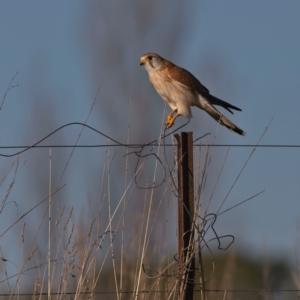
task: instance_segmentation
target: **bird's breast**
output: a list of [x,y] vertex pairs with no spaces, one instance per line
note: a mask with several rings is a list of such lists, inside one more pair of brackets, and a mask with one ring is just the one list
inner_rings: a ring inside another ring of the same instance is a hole
[[189,118],[191,117],[190,105],[191,106],[197,105],[198,95],[185,86],[167,76],[163,71],[158,71],[154,72],[149,72],[149,77],[150,81],[158,93],[167,104],[173,109],[177,109],[179,114]]
[[178,82],[172,79],[161,71],[162,72],[156,71],[158,72],[153,72],[149,73],[149,77],[150,81],[158,93],[163,99],[165,101],[169,104],[175,104],[179,102],[183,103],[190,106],[194,106],[197,99],[196,95],[189,89]]

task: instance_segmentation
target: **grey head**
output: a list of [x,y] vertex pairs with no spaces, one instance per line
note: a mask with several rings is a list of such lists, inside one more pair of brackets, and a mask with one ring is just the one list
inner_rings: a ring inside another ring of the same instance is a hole
[[156,71],[160,69],[163,65],[165,61],[162,57],[155,53],[147,53],[143,55],[142,55],[140,59],[140,65],[143,65],[148,72],[155,70]]

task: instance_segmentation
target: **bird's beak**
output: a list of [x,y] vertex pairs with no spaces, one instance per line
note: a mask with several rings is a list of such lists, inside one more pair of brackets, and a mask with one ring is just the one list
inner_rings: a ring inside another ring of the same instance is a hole
[[140,60],[140,66],[144,65],[146,62],[146,58],[145,57],[141,57]]

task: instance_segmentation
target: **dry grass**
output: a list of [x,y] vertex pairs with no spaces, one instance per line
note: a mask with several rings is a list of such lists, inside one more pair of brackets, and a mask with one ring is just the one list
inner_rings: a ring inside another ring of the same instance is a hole
[[[107,139],[107,147],[99,154],[102,158],[102,172],[97,181],[99,193],[96,198],[89,196],[81,201],[82,205],[69,205],[72,201],[61,201],[62,196],[65,200],[69,195],[60,196],[65,188],[62,179],[64,175],[67,186],[72,179],[67,177],[68,167],[72,164],[75,148],[71,151],[59,176],[54,176],[53,156],[49,158],[49,188],[47,197],[30,206],[22,206],[21,216],[11,220],[1,231],[1,237],[13,244],[14,251],[10,252],[8,247],[0,247],[1,260],[1,291],[3,299],[24,299],[26,293],[32,294],[27,298],[40,299],[48,298],[57,299],[97,299],[101,296],[107,299],[177,299],[176,286],[180,267],[176,258],[177,224],[177,182],[176,147],[172,138],[173,147],[164,148],[165,139],[158,139],[159,146],[141,150],[125,148],[117,153]],[[205,250],[205,261],[204,276],[206,283],[226,287],[223,292],[214,295],[215,299],[233,299],[232,294],[226,290],[235,288],[233,272],[237,267],[234,254],[230,254],[220,280],[219,268],[215,266],[214,253],[210,246],[212,242],[219,241],[213,226],[225,202],[255,150],[250,155],[214,214],[209,212],[229,154],[229,148],[225,155],[214,179],[210,168],[216,149],[200,145],[195,152],[195,184],[198,188],[196,193],[194,222],[195,240],[191,242],[191,253],[197,257],[197,265],[195,285],[198,290],[203,286],[203,267],[199,267],[201,253]],[[8,186],[0,206],[0,212],[4,213],[10,203],[8,200],[25,163],[25,157],[18,156],[12,163],[0,182],[2,189]],[[130,143],[130,116],[126,143]],[[160,135],[164,135],[163,116]],[[82,129],[75,144],[81,139]],[[240,202],[248,201],[259,194]],[[89,120],[90,111],[85,122]]]

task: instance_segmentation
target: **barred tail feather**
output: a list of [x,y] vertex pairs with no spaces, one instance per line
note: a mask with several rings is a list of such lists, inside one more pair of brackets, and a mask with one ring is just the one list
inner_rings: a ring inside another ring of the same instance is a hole
[[228,119],[225,116],[221,115],[219,120],[217,120],[219,123],[225,126],[230,130],[240,135],[245,136],[246,134],[242,129],[237,126]]
[[218,122],[226,127],[230,130],[240,135],[245,136],[246,134],[244,131],[233,123],[223,115],[211,104],[207,101],[206,102],[202,101],[200,108],[204,110],[212,117]]

